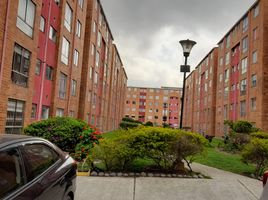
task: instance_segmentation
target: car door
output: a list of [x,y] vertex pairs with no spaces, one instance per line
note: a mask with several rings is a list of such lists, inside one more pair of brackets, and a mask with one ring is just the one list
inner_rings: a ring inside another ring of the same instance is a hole
[[0,149],[0,199],[34,199],[36,198],[36,194],[34,188],[31,188],[29,184],[26,183],[26,180],[24,168],[20,152],[18,148],[18,144],[16,144]]
[[38,199],[42,200],[49,199],[49,200],[54,199],[62,199],[64,192],[64,186],[60,184],[62,183],[64,177],[62,172],[57,169],[60,168],[62,161],[59,155],[55,150],[50,147],[45,143],[25,143],[21,148],[23,158],[25,165],[27,181],[35,181],[36,191],[38,194]]

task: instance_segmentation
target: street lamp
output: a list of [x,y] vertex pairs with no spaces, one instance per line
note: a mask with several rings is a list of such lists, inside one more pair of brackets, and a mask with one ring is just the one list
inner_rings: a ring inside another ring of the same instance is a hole
[[183,53],[185,58],[185,64],[180,66],[180,72],[182,72],[184,73],[183,84],[183,88],[181,100],[181,107],[180,124],[180,129],[182,129],[183,119],[184,102],[185,90],[185,85],[186,73],[189,72],[190,72],[190,67],[191,66],[187,65],[187,60],[193,47],[196,43],[195,41],[192,41],[188,39],[186,40],[179,41],[183,49]]

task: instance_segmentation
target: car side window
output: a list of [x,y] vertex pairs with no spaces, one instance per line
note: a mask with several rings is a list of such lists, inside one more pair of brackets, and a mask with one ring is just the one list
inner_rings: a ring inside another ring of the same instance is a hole
[[0,199],[1,199],[6,196],[10,193],[25,184],[24,183],[24,182],[22,170],[21,160],[17,149],[13,148],[13,149],[6,150],[4,151],[0,151]]
[[27,178],[27,182],[31,181],[32,180],[45,171],[56,162],[59,158],[58,154],[52,149],[49,147],[43,144],[27,144],[23,146],[23,154],[26,171]]

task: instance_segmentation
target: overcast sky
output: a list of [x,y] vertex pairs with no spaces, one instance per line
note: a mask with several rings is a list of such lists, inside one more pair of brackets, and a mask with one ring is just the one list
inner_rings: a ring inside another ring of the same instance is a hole
[[197,44],[193,49],[190,56],[189,61],[192,70],[221,39],[234,24],[249,8],[256,0],[101,0],[118,49],[128,76],[128,86],[151,87],[157,87],[166,86],[173,87],[182,86],[182,75],[179,71],[179,67],[184,61],[182,50],[179,41],[185,39],[195,40]]

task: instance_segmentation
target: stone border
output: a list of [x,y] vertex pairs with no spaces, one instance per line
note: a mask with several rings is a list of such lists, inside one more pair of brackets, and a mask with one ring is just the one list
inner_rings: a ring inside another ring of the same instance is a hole
[[128,172],[130,173],[114,172],[99,172],[92,171],[89,175],[89,176],[96,177],[152,177],[169,178],[184,178],[201,179],[209,179],[209,178],[201,174],[189,175],[176,174],[164,173],[148,173],[144,172],[138,173]]

